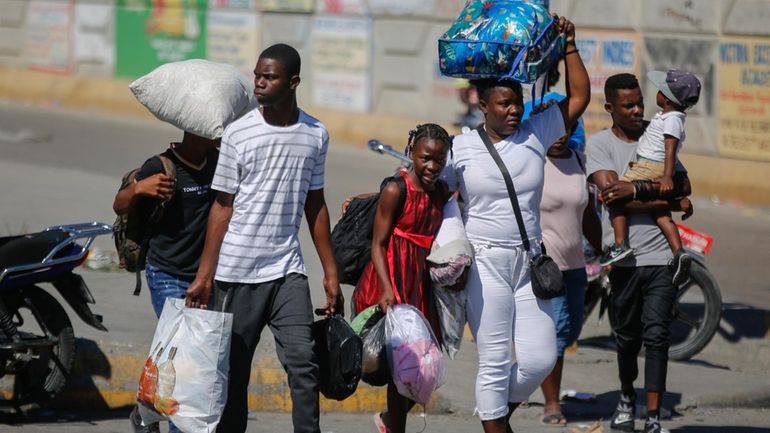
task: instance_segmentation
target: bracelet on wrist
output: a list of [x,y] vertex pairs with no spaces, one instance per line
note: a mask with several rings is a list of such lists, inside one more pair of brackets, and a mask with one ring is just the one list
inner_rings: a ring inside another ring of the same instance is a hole
[[576,48],[565,52],[564,57],[565,57],[571,54],[579,53],[579,49]]

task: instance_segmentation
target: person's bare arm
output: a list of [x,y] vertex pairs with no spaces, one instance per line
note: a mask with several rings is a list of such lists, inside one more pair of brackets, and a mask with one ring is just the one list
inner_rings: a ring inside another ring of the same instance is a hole
[[[607,170],[599,170],[591,175],[589,180],[602,190],[601,195],[604,202],[609,205],[621,205],[624,212],[631,213],[656,213],[664,211],[684,212],[683,219],[689,218],[693,211],[691,201],[679,199],[667,200],[660,197],[660,184],[656,182],[648,182],[657,198],[650,200],[635,200],[637,193],[632,182],[619,181],[616,172]],[[675,191],[683,196],[691,194],[691,187],[689,179],[684,172],[677,172],[674,179]]]
[[589,77],[584,64],[575,43],[575,27],[573,23],[563,17],[559,17],[555,24],[558,31],[566,35],[565,53],[564,62],[564,71],[566,94],[566,98],[558,103],[564,119],[565,131],[570,131],[587,107],[590,101],[590,84]]
[[676,161],[676,151],[679,143],[678,139],[670,135],[665,135],[664,138],[665,151],[664,168],[664,174],[659,181],[660,187],[660,193],[664,195],[669,194],[674,188],[674,184],[673,179]]
[[307,197],[304,210],[310,230],[311,237],[313,241],[324,272],[323,284],[326,295],[326,304],[323,309],[327,318],[332,316],[336,313],[344,314],[344,300],[340,287],[338,273],[331,242],[329,213],[325,200],[323,189],[309,191]]
[[197,273],[195,278],[186,292],[186,305],[189,307],[207,309],[213,286],[213,279],[218,261],[220,249],[233,213],[234,194],[219,192],[213,204],[209,214],[206,231],[206,238]]
[[381,309],[384,312],[395,303],[395,298],[394,289],[391,284],[390,275],[387,259],[387,250],[392,232],[397,220],[397,216],[401,193],[399,186],[394,182],[389,182],[383,190],[380,196],[375,214],[374,222],[371,254],[374,267],[376,273],[382,289],[382,294],[379,303]]
[[589,200],[587,206],[585,207],[582,222],[582,228],[583,234],[595,251],[602,252],[602,227],[594,205],[594,198],[592,192],[589,196]]
[[118,192],[114,198],[113,209],[116,214],[125,214],[131,211],[140,197],[145,197],[162,200],[168,200],[173,196],[175,179],[163,173],[159,173],[148,177],[139,181],[135,181]]

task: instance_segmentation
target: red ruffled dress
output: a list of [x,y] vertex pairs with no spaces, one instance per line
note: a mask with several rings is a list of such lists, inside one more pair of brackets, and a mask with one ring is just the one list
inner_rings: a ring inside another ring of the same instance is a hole
[[[445,200],[438,188],[430,192],[418,191],[414,186],[406,170],[401,170],[399,174],[404,178],[406,186],[406,196],[403,209],[390,238],[386,256],[396,304],[406,303],[414,306],[420,310],[431,325],[439,343],[441,339],[440,330],[426,260],[436,234],[441,224]],[[380,302],[382,289],[372,261],[365,268],[353,294],[353,302],[356,313]]]

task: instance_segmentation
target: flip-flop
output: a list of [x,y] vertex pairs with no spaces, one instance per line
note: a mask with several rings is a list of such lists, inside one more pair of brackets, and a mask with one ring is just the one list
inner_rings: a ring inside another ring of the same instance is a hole
[[548,426],[557,427],[563,427],[567,425],[567,421],[563,414],[559,412],[552,414],[548,415],[544,415],[542,419],[541,418],[541,423]]

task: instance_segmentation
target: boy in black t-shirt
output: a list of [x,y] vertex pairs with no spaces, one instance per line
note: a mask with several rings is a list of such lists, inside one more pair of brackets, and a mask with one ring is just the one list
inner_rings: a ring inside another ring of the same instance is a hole
[[195,275],[204,244],[208,213],[215,195],[209,190],[217,163],[219,139],[211,140],[185,132],[182,143],[174,143],[162,154],[174,163],[176,178],[166,175],[162,163],[158,157],[152,157],[142,165],[133,184],[117,193],[113,206],[116,213],[126,213],[135,206],[146,207],[149,213],[156,200],[166,200],[161,220],[153,226],[147,254],[146,272],[155,314],[160,315],[166,297],[183,298],[186,290]]
[[[205,240],[208,214],[215,196],[210,187],[217,164],[220,139],[212,140],[185,132],[181,143],[172,143],[163,155],[171,160],[175,167],[175,177],[166,175],[161,160],[155,156],[147,160],[136,175],[136,181],[117,193],[113,206],[116,213],[125,214],[136,206],[146,207],[148,214],[157,200],[166,200],[161,220],[153,226],[149,241],[145,271],[153,308],[159,317],[166,298],[184,298],[186,290],[195,277]],[[158,425],[141,426],[132,412],[132,421],[136,432],[158,432]],[[170,424],[169,433],[179,432],[174,425]]]

